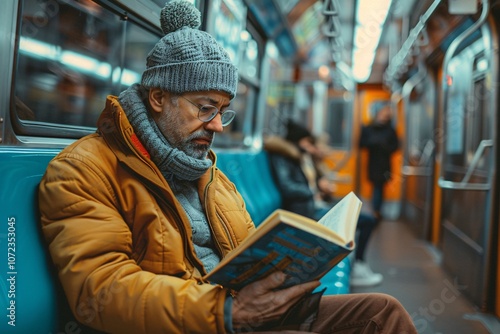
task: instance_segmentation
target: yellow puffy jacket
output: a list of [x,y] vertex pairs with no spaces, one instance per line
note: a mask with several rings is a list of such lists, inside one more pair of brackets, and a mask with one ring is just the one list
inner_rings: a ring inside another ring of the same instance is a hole
[[[39,187],[39,201],[43,233],[48,243],[51,256],[73,313],[81,323],[106,332],[117,333],[224,333],[224,302],[227,295],[226,289],[203,281],[204,270],[194,251],[189,220],[162,175],[138,140],[116,97],[110,96],[98,123],[98,133],[84,137],[62,151],[49,165]],[[212,151],[209,156],[215,163],[199,180],[199,193],[219,252],[223,256],[238,245],[254,229],[254,225],[235,186],[215,165],[216,155]]]

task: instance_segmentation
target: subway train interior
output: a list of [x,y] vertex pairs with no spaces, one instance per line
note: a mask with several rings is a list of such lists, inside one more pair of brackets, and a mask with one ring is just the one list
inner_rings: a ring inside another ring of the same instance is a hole
[[[359,146],[362,127],[373,122],[381,105],[389,106],[400,146],[391,157],[391,172],[385,185],[381,218],[368,245],[367,260],[373,270],[383,275],[383,281],[376,286],[360,287],[349,284],[353,260],[349,257],[322,280],[330,293],[385,292],[397,298],[409,312],[419,333],[500,333],[500,185],[497,176],[500,160],[499,146],[500,1],[494,0],[191,0],[202,14],[202,27],[225,47],[239,72],[238,91],[231,104],[237,118],[215,137],[212,148],[217,155],[217,165],[238,188],[256,225],[283,203],[272,176],[264,143],[271,136],[284,136],[289,118],[305,126],[327,152],[320,164],[328,178],[335,183],[330,198],[338,200],[352,191],[362,199],[364,212],[372,212],[372,185],[367,174],[368,152]],[[162,36],[159,13],[166,0],[6,0],[0,11],[0,272],[0,333],[85,333],[85,329],[68,310],[40,230],[37,188],[49,161],[71,142],[96,131],[96,123],[108,95],[116,95],[141,79],[148,53]],[[108,300],[92,302],[87,311],[98,313]]]

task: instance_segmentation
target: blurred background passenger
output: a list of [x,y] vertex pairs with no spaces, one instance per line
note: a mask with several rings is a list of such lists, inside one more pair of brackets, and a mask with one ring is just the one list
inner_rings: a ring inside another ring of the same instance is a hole
[[359,144],[360,148],[366,148],[368,151],[368,160],[367,169],[368,177],[373,186],[372,201],[373,211],[375,216],[379,221],[382,217],[381,212],[384,199],[384,186],[391,178],[391,155],[398,149],[399,143],[398,138],[395,130],[392,125],[392,118],[389,104],[381,104],[376,111],[375,117],[371,124],[362,128]]

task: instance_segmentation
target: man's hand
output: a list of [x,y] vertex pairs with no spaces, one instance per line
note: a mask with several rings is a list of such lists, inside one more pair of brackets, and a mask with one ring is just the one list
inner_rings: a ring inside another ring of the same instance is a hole
[[232,313],[234,328],[249,327],[254,328],[267,322],[279,319],[289,308],[305,294],[310,292],[320,285],[320,281],[315,281],[294,286],[285,289],[275,290],[285,281],[286,275],[281,272],[275,272],[266,278],[248,285],[238,292],[234,299]]
[[326,177],[321,177],[318,181],[317,183],[319,191],[323,194],[325,194],[331,196],[336,189],[337,188],[335,183],[334,183]]

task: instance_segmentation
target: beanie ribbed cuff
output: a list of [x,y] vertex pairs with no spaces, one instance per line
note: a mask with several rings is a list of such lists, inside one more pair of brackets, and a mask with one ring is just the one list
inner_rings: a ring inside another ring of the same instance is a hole
[[227,92],[233,99],[236,93],[238,78],[237,68],[232,63],[217,61],[205,61],[203,62],[191,62],[161,65],[149,68],[143,73],[141,81],[142,85],[147,88],[160,88],[178,94],[186,92],[201,91],[209,91],[213,90]]

